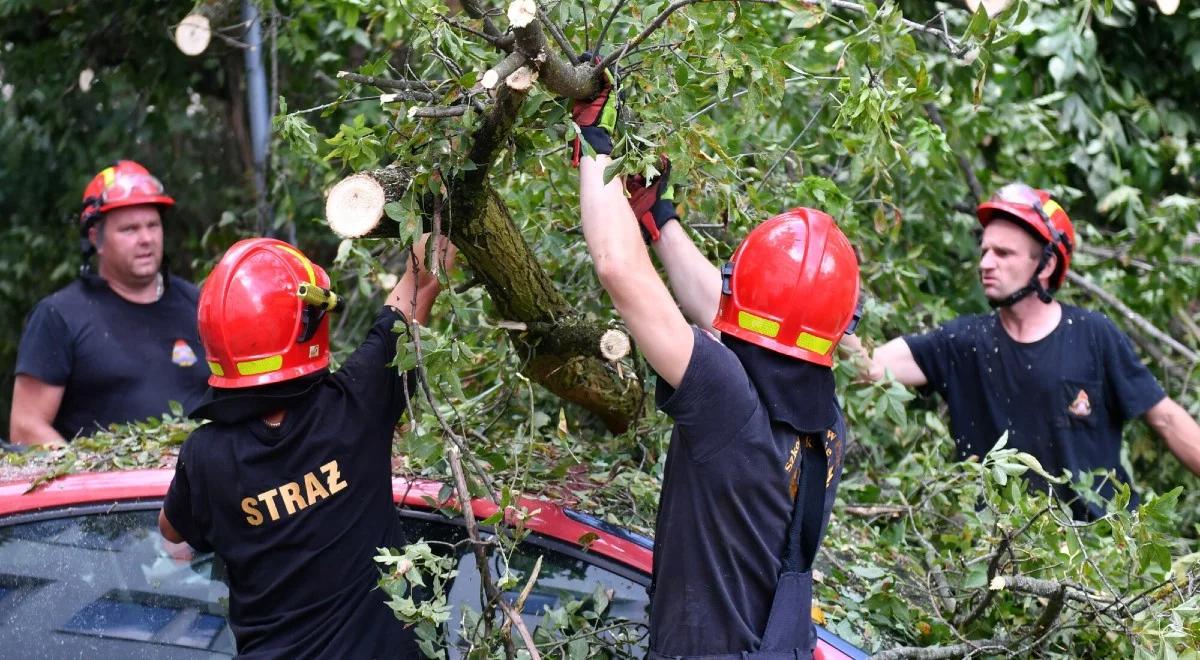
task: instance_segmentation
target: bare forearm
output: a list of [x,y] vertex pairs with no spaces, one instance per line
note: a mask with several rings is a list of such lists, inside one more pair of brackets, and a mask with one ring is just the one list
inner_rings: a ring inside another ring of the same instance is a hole
[[65,440],[50,423],[34,417],[13,415],[10,430],[11,439],[13,443],[23,445],[41,445],[60,446],[66,444]]
[[1200,475],[1200,425],[1177,403],[1168,397],[1153,407],[1146,413],[1146,420],[1162,439],[1170,451],[1194,474]]
[[660,239],[653,244],[656,252],[666,271],[671,289],[685,316],[695,325],[710,330],[719,306],[721,286],[720,272],[700,251],[679,222],[668,222],[661,230]]
[[[601,279],[606,288],[615,283],[613,278],[605,278],[606,273],[618,276],[625,274],[623,270],[635,262],[650,265],[648,255],[643,247],[636,220],[625,197],[621,180],[615,177],[607,183],[603,182],[604,170],[612,161],[607,155],[582,158],[580,165],[580,188],[582,228],[588,248]],[[619,278],[624,281],[633,278]]]

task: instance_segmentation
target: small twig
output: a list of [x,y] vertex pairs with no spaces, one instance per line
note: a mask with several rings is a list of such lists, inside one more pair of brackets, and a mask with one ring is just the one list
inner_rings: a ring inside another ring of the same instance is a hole
[[402,91],[413,90],[430,90],[445,85],[448,81],[441,80],[433,81],[390,79],[364,75],[346,71],[339,71],[336,75],[337,79],[342,79],[358,83],[370,85],[381,89]]
[[763,175],[758,187],[760,189],[765,182],[778,165],[787,157],[799,141],[806,133],[823,111],[828,103],[830,97],[826,96],[817,110],[799,133],[795,137],[785,150],[780,156]]
[[547,28],[561,50],[568,59],[568,61],[573,63],[577,61],[578,57],[569,43],[560,27],[552,21],[539,5],[537,12],[538,17]]
[[341,99],[331,102],[309,108],[288,113],[290,115],[301,115],[319,111],[344,104],[350,104],[381,99],[381,95],[370,96]]
[[[954,153],[960,170],[966,179],[968,187],[972,195],[975,204],[978,205],[984,201],[984,192],[973,167],[965,155],[952,148],[952,152]],[[928,117],[941,131],[949,141],[949,131],[936,105],[932,103],[925,103],[923,107]]]
[[606,20],[600,32],[594,47],[593,53],[598,56],[608,30],[611,25],[620,11],[628,0],[619,0]]

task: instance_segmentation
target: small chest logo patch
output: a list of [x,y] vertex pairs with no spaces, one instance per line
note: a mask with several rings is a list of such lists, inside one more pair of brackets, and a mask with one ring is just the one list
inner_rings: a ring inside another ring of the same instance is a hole
[[197,356],[187,342],[182,339],[177,339],[173,347],[172,354],[172,362],[182,367],[192,367],[197,361]]
[[1088,395],[1085,390],[1081,389],[1078,393],[1073,402],[1069,405],[1068,410],[1071,414],[1077,417],[1086,417],[1090,415],[1092,410]]

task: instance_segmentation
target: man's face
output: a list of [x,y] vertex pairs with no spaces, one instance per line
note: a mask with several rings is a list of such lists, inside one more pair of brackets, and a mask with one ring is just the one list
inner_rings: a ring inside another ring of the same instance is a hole
[[96,246],[101,276],[130,285],[146,284],[157,276],[162,262],[163,248],[163,232],[160,213],[157,207],[152,205],[140,205],[114,209],[106,213],[102,226],[103,236],[96,236],[93,229],[93,241]]
[[[1000,301],[1028,284],[1036,269],[1043,248],[1032,236],[1012,221],[1001,219],[993,219],[984,230],[981,242],[981,253],[979,271],[985,295],[990,301]],[[1050,273],[1053,266],[1051,261],[1042,273]],[[1048,281],[1048,276],[1041,278]]]

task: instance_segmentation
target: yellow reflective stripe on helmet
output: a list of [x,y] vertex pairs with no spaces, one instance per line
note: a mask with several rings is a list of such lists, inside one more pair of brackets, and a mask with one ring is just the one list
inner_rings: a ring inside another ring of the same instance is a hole
[[1058,203],[1053,200],[1049,200],[1043,204],[1043,210],[1048,218],[1052,218],[1056,212],[1065,212]]
[[831,348],[833,344],[831,340],[815,336],[806,332],[802,332],[797,339],[796,344],[799,348],[822,355],[827,354]]
[[100,175],[104,182],[104,190],[111,186],[112,186],[115,181],[115,167],[109,167],[101,171]]
[[744,311],[739,311],[738,316],[738,325],[742,328],[772,338],[776,337],[780,329],[779,323]]
[[245,376],[251,376],[276,371],[282,367],[282,354],[250,361],[236,363],[237,368],[240,375]]
[[301,262],[307,273],[310,283],[315,285],[316,283],[315,272],[311,262],[301,253],[289,247],[282,245],[275,245],[274,247],[293,255]]
[[224,373],[223,369],[219,363],[214,361],[208,361],[207,363],[209,367],[212,374],[219,377],[223,377]]

